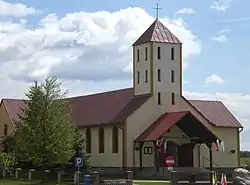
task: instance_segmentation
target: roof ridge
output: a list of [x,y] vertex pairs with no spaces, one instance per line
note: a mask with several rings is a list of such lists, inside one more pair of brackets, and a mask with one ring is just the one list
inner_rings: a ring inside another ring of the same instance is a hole
[[93,96],[105,94],[119,92],[120,91],[124,91],[133,89],[133,87],[128,88],[120,89],[108,91],[95,93],[93,94],[82,95],[69,97],[67,99],[79,98]]

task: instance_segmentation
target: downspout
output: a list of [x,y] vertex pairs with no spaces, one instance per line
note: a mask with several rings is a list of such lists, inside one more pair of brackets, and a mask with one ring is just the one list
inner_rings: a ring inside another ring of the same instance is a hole
[[238,145],[237,147],[238,149],[237,153],[238,157],[237,155],[238,161],[238,168],[241,164],[240,163],[240,134],[243,130],[243,127],[242,127],[238,129],[237,136],[237,143]]

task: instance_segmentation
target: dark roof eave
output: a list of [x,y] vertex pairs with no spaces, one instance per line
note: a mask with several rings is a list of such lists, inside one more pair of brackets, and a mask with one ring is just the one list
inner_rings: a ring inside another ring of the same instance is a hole
[[85,128],[89,127],[93,128],[96,127],[109,126],[113,126],[119,124],[124,124],[125,120],[122,121],[118,123],[116,122],[102,123],[95,124],[81,125],[75,125],[80,128]]

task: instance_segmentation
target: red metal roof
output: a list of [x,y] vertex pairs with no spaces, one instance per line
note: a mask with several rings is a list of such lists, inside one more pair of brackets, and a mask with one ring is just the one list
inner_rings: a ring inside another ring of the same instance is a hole
[[139,38],[133,45],[133,46],[142,44],[150,42],[154,42],[167,43],[181,44],[181,41],[167,28],[157,19],[151,24],[151,25]]
[[159,118],[151,125],[140,135],[137,137],[135,141],[154,141],[156,140],[169,130],[170,128],[183,118],[189,113],[188,111],[185,111],[181,112],[176,112],[166,113],[164,114]]
[[243,127],[240,123],[235,117],[226,107],[221,101],[212,101],[194,100],[189,100],[190,103],[214,125],[220,127],[234,127],[239,128]]
[[[114,91],[107,92],[84,96],[74,97],[67,99],[71,102],[72,114],[72,118],[75,123],[79,126],[91,126],[103,124],[118,123],[125,121],[127,117],[133,113],[134,111],[147,101],[150,96],[148,95],[139,96],[135,97],[133,88],[128,88],[130,89],[125,89]],[[22,115],[21,108],[25,108],[25,100],[11,99],[3,99],[2,102],[3,102],[10,117],[13,122],[18,121],[18,114]]]
[[[96,94],[84,96],[76,97],[69,98],[72,104],[72,117],[74,121],[77,125],[84,126],[91,126],[103,124],[115,123],[119,123],[123,121],[144,103],[151,97],[148,95],[134,97],[134,88],[129,88],[120,90]],[[243,127],[239,122],[228,109],[224,106],[222,102],[212,101],[207,101],[193,100],[189,101],[184,98],[188,103],[192,106],[204,117],[209,121],[216,126],[227,127]],[[2,102],[5,106],[8,113],[12,121],[18,120],[18,114],[21,114],[21,108],[24,108],[25,104],[24,100],[12,99],[3,99]]]

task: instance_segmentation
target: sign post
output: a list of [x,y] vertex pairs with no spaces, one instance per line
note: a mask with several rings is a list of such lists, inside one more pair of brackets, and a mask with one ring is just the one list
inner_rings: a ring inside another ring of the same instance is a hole
[[173,167],[175,163],[174,157],[172,156],[167,156],[165,160],[165,164],[168,168],[168,170],[173,170]]
[[83,158],[79,157],[75,157],[74,162],[75,167],[77,167],[77,170],[76,174],[75,172],[76,176],[75,178],[77,179],[75,179],[76,183],[76,184],[80,184],[80,175],[81,171],[80,173],[80,167],[83,167]]
[[80,171],[80,167],[83,167],[83,159],[80,157],[75,157],[75,167],[79,168],[78,169],[78,171]]

